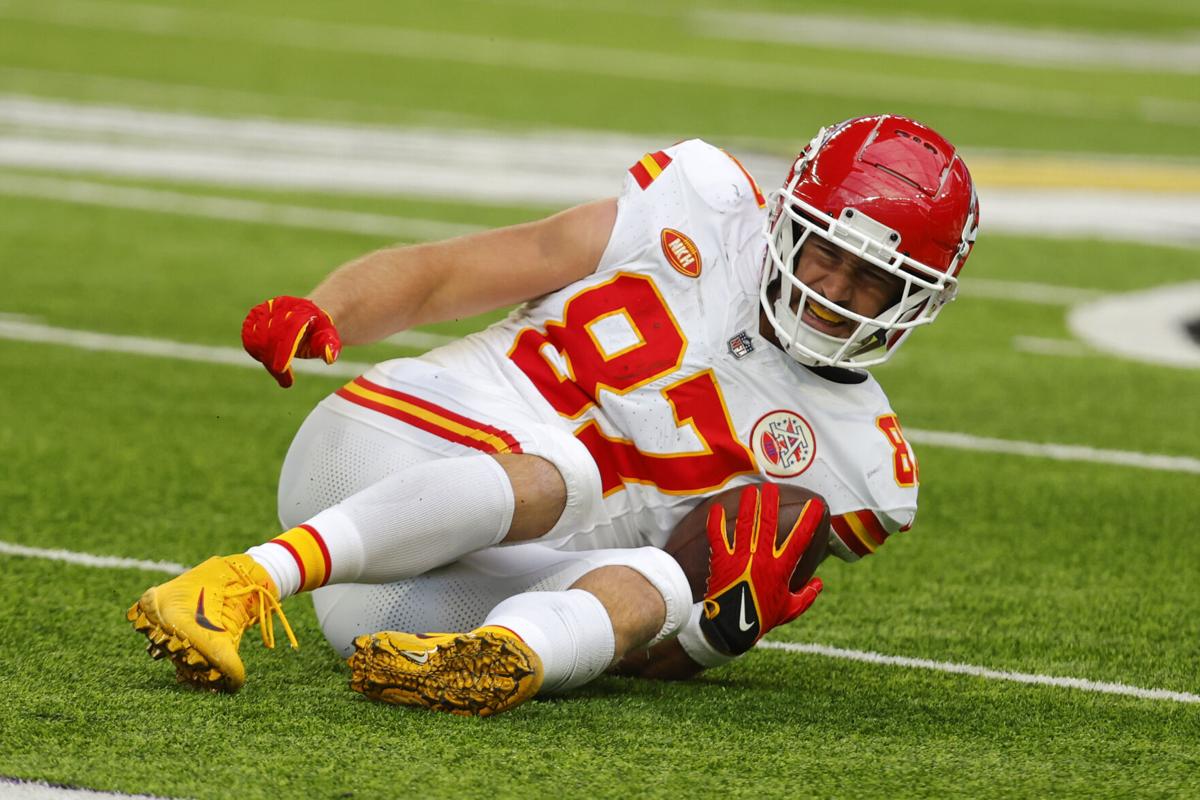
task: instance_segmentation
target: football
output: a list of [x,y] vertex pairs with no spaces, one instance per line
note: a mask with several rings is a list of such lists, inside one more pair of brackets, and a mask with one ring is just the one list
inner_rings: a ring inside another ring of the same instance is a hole
[[[714,502],[724,506],[728,528],[732,528],[736,519],[740,497],[744,487],[736,487],[722,492],[706,500],[686,515],[674,529],[664,548],[682,567],[687,577],[694,602],[700,601],[706,593],[710,554],[706,531],[708,513]],[[798,591],[813,575],[826,553],[830,532],[830,517],[827,509],[810,544],[801,558],[790,580],[791,591]],[[823,499],[817,494],[801,487],[779,485],[780,506],[776,535],[778,543],[791,529],[809,499]]]

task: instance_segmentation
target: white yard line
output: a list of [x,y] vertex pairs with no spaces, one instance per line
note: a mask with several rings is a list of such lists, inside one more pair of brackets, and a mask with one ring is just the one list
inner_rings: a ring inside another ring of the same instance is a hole
[[161,572],[174,575],[179,574],[188,569],[184,565],[163,561],[145,560],[85,553],[60,549],[50,549],[25,546],[0,540],[0,554],[63,562],[98,568],[121,569],[134,569],[152,572]]
[[1066,238],[1093,238],[1105,240],[1144,242],[1159,245],[1180,245],[1193,248],[1200,244],[1200,192],[1133,192],[1110,189],[1064,188],[1019,189],[1008,187],[997,187],[980,191],[981,226],[987,232],[1010,232],[1041,237]]
[[1075,689],[1088,692],[1129,696],[1151,700],[1164,700],[1182,703],[1200,703],[1200,695],[1190,693],[1159,689],[1146,689],[1120,683],[1100,682],[1085,679],[998,670],[967,664],[879,654],[874,652],[853,650],[816,644],[763,641],[756,646],[768,649],[912,669],[919,669],[971,676],[985,679]]
[[[1145,689],[1117,683],[1098,682],[1085,679],[1003,671],[973,665],[897,656],[811,644],[764,641],[757,645],[761,648],[913,669],[922,669],[1018,683],[1069,688],[1090,692],[1131,696],[1144,699],[1191,703],[1200,703],[1200,695],[1160,689]],[[186,568],[176,563],[96,555],[65,550],[36,548],[0,541],[0,554],[67,562],[98,568],[137,569],[174,575]]]
[[165,800],[156,796],[138,794],[134,795],[55,785],[39,781],[27,781],[0,776],[0,800]]
[[1105,294],[1101,291],[1083,288],[1056,286],[1047,284],[988,279],[968,276],[962,280],[961,296],[965,298],[981,298],[1010,300],[1036,304],[1069,306],[1098,299]]
[[905,436],[914,443],[946,448],[1043,458],[1065,461],[1091,463],[1191,474],[1200,474],[1200,458],[1145,453],[1130,451],[1102,449],[1085,446],[1030,442],[974,436],[962,433],[926,430],[905,427]]
[[[106,351],[253,368],[262,367],[239,348],[195,345],[143,337],[123,336],[62,328],[0,316],[0,339],[5,339],[62,345],[96,351]],[[1187,457],[1093,448],[1084,446],[1029,442],[972,436],[967,434],[906,428],[906,436],[915,443],[958,449],[1175,472],[1200,474],[1200,459]],[[293,365],[298,372],[345,377],[359,376],[372,365],[341,360],[330,366],[314,360],[296,360]],[[400,333],[393,340],[418,349],[438,340],[436,334],[418,332],[421,344],[409,343]],[[453,341],[453,337],[444,337],[443,343]]]
[[211,196],[39,176],[0,173],[0,195],[39,198],[72,203],[131,209],[151,212],[316,230],[332,231],[415,240],[426,240],[450,238],[478,231],[480,227],[431,220],[272,203],[235,198]]
[[1200,74],[1200,40],[1193,35],[1187,38],[1108,35],[1066,30],[1040,30],[994,24],[978,24],[898,17],[883,18],[860,15],[793,14],[701,10],[691,15],[692,28],[707,36],[792,45],[834,46],[873,52],[893,53],[908,56],[918,53],[931,57],[998,63],[1110,71],[1146,71],[1189,74]]
[[[60,345],[92,351],[121,353],[203,363],[210,363],[262,370],[261,365],[240,348],[189,344],[175,341],[62,328],[7,318],[0,318],[0,339]],[[355,377],[367,371],[372,365],[367,363],[340,360],[331,365],[315,360],[296,359],[292,365],[295,372],[340,377]],[[405,348],[424,350],[454,341],[459,338],[419,331],[395,334],[387,340]]]
[[[314,116],[325,119],[370,119],[379,114],[379,105],[330,97],[290,93],[286,95],[242,89],[215,87],[151,78],[136,78],[100,73],[0,65],[0,85],[10,87],[10,91],[20,91],[55,97],[89,96],[93,102],[107,102],[106,98],[122,97],[122,102],[183,109],[202,107],[216,108],[228,113],[247,113],[255,116],[294,115],[297,109],[305,109]],[[396,124],[486,128],[497,124],[496,120],[476,115],[420,109],[404,109]]]
[[1041,355],[1070,357],[1077,357],[1096,356],[1101,354],[1078,341],[1027,336],[1015,336],[1012,341],[1013,347],[1017,351]]
[[[0,95],[0,166],[233,186],[395,196],[407,195],[465,202],[561,206],[616,194],[628,165],[640,154],[661,146],[661,137],[575,131],[510,133],[454,128],[405,128],[264,119],[239,119],[57,101],[25,96]],[[1192,246],[1200,241],[1200,171],[1192,164],[1149,164],[1143,177],[1128,163],[1106,171],[1092,161],[982,156],[980,194],[987,231],[1053,236],[1085,236]],[[428,220],[390,222],[375,215],[336,211],[327,225],[364,232],[440,237],[471,229]],[[9,176],[7,193],[51,196],[142,207],[153,197],[98,187],[57,185]],[[743,161],[768,186],[787,172],[788,159],[749,152]],[[214,200],[198,213],[223,217],[267,216],[268,207]],[[274,212],[282,225],[320,226],[313,209],[281,207]],[[1011,184],[1011,170],[1039,183],[1021,189]],[[1088,189],[1065,188],[1071,180],[1095,183]],[[200,209],[199,200],[164,202],[166,210],[185,202]]]

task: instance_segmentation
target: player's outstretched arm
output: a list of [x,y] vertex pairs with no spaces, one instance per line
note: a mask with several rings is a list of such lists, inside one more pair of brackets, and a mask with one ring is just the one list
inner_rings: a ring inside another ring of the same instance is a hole
[[260,303],[248,313],[242,329],[243,346],[285,388],[293,384],[292,359],[320,357],[332,364],[344,344],[367,344],[416,325],[470,316],[537,297],[584,278],[596,269],[611,235],[616,215],[615,198],[574,207],[545,219],[435,243],[379,249],[339,267],[306,298],[280,296]]
[[616,199],[609,199],[578,206],[538,221],[483,232],[441,242],[384,249],[372,252],[335,270],[308,297],[331,314],[338,324],[344,343],[352,345],[374,342],[398,331],[423,324],[461,318],[532,299],[583,278],[595,270],[611,235],[616,215]]

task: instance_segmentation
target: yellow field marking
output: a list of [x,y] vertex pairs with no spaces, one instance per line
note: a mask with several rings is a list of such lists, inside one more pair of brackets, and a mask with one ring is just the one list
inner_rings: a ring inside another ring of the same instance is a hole
[[1200,193],[1200,164],[1138,160],[1038,156],[1016,157],[967,154],[965,159],[974,178],[980,187],[1079,189],[1096,189],[1157,192]]

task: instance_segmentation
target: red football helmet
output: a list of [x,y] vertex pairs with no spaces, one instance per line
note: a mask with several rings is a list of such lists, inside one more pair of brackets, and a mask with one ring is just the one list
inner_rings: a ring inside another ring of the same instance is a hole
[[[771,194],[772,207],[765,230],[768,245],[760,292],[762,307],[783,349],[803,364],[848,367],[867,367],[887,360],[912,329],[930,323],[957,292],[956,277],[974,245],[978,224],[978,204],[972,178],[953,146],[933,130],[901,115],[880,115],[849,120],[819,132],[795,161],[783,188]],[[826,298],[806,285],[794,272],[802,245],[813,233],[903,281],[903,288],[896,302],[873,318],[864,316]],[[802,311],[809,303],[818,305],[856,325],[848,337],[840,338],[817,330],[803,322]]]

